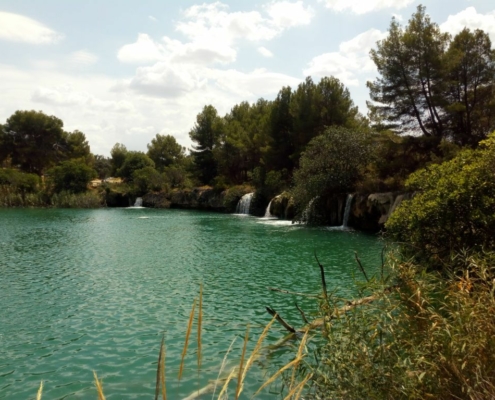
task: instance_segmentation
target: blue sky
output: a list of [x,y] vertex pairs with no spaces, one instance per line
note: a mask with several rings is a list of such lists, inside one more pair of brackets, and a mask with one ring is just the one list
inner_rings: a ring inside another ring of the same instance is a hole
[[131,1],[101,0],[20,0],[12,1],[0,0],[0,124],[17,110],[35,109],[62,118],[67,130],[80,130],[85,133],[94,153],[107,155],[115,142],[123,143],[131,150],[146,150],[146,146],[157,133],[174,135],[181,144],[190,147],[188,133],[204,105],[213,104],[222,116],[240,101],[254,101],[259,98],[273,99],[282,86],[289,85],[294,88],[310,74],[316,82],[323,76],[336,76],[348,87],[361,112],[366,115],[367,81],[378,76],[368,54],[377,41],[385,37],[392,15],[405,24],[420,3],[425,5],[432,19],[445,31],[455,34],[465,26],[484,29],[495,43],[495,3],[491,0],[434,0],[419,2],[410,0],[290,0],[252,1],[242,0],[217,2],[154,0]]

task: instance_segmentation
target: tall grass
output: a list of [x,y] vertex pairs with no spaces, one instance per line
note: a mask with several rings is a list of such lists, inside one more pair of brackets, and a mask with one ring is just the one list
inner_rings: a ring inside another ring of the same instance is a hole
[[[413,263],[396,259],[391,261],[392,280],[387,282],[372,280],[363,287],[363,291],[371,292],[374,300],[353,308],[342,314],[324,310],[324,344],[319,347],[314,359],[299,367],[299,380],[303,381],[312,373],[307,398],[392,399],[408,398],[419,399],[495,399],[495,267],[490,261],[494,257],[474,256],[464,258],[464,269],[447,277],[434,273],[426,272]],[[329,295],[329,302],[337,310],[342,304]],[[454,265],[459,260],[451,260]]]

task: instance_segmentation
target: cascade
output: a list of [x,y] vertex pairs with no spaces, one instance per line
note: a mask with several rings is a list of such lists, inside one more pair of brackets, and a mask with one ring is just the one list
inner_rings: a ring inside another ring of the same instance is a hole
[[142,207],[142,199],[141,197],[137,197],[136,199],[133,207]]
[[314,211],[314,202],[318,200],[320,196],[317,196],[310,200],[310,201],[302,213],[302,222],[305,223],[309,223],[311,218]]
[[267,207],[263,218],[267,219],[276,218],[275,216],[271,214],[270,209],[271,205],[273,200],[277,198],[278,196],[276,197],[270,201]]
[[347,197],[344,213],[343,219],[342,228],[346,228],[347,226],[350,213],[351,205],[353,197],[353,194],[349,194]]
[[254,194],[255,193],[249,193],[242,196],[242,197],[239,201],[236,208],[236,213],[238,214],[242,214],[249,215],[249,212],[252,198]]

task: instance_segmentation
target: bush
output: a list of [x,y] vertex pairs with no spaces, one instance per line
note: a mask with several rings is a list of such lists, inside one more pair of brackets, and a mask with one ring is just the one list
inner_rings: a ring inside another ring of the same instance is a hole
[[464,249],[493,249],[495,244],[495,178],[495,134],[491,134],[488,139],[482,142],[477,150],[464,150],[451,160],[442,164],[430,166],[411,175],[406,184],[407,190],[416,192],[412,200],[404,201],[387,222],[386,227],[391,238],[397,241],[409,243],[417,256],[421,257],[438,267],[442,267],[442,261],[452,253]]
[[96,171],[87,165],[83,161],[77,160],[69,160],[61,163],[57,166],[48,171],[47,175],[48,175],[53,185],[53,188],[56,193],[64,191],[75,193],[85,192],[90,181],[96,177]]
[[144,194],[153,191],[159,191],[166,187],[166,178],[155,169],[152,167],[147,167],[134,171],[132,177],[133,182],[140,194]]
[[123,178],[126,181],[132,181],[133,173],[138,170],[148,167],[155,168],[155,163],[147,156],[144,153],[136,151],[131,151],[126,153],[125,158],[121,167],[117,172],[118,176]]
[[462,259],[451,261],[468,266],[462,275],[446,277],[437,273],[421,273],[422,268],[411,263],[394,260],[391,264],[392,276],[387,287],[384,281],[371,280],[362,290],[371,294],[372,301],[352,307],[346,312],[334,312],[342,307],[342,301],[329,295],[329,303],[322,302],[321,312],[328,322],[324,325],[324,344],[320,343],[316,360],[308,363],[300,369],[301,376],[312,374],[313,382],[311,391],[315,398],[376,399],[487,399],[495,397],[495,321],[493,317],[495,281],[494,254],[484,254],[481,258],[477,256],[457,256]]
[[299,210],[303,210],[315,198],[319,196],[325,199],[335,194],[348,193],[354,190],[355,183],[360,178],[365,167],[372,159],[374,152],[372,139],[373,135],[365,131],[352,130],[341,127],[328,127],[323,134],[312,139],[301,156],[299,169],[295,171],[294,180],[293,196]]
[[7,185],[12,187],[16,191],[23,193],[34,193],[38,189],[39,181],[39,176],[35,174],[25,173],[19,171],[14,169],[0,169],[0,185]]

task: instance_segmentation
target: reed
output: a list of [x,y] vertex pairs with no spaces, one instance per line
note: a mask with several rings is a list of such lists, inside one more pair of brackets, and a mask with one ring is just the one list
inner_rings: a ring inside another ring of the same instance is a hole
[[95,384],[97,391],[98,396],[98,400],[106,400],[104,395],[102,385],[102,381],[99,380],[95,371],[93,371],[95,382]]
[[200,285],[199,302],[198,314],[197,339],[197,344],[198,348],[197,353],[197,358],[198,374],[201,368],[202,354],[202,342],[201,338],[202,330],[203,306],[203,286],[202,284]]
[[40,384],[40,386],[38,390],[36,398],[37,400],[41,400],[42,399],[43,385],[43,381],[41,381]]
[[180,383],[180,381],[182,377],[185,359],[190,336],[194,318],[194,314],[196,305],[196,299],[194,299],[187,327],[185,340],[184,347],[182,352],[181,361],[179,369],[178,379]]
[[166,400],[167,396],[166,395],[165,369],[165,335],[163,335],[160,347],[159,355],[158,359],[157,368],[156,387],[155,392],[155,400],[159,400],[158,399],[160,392],[160,385],[161,387],[162,400]]
[[246,351],[249,335],[249,326],[248,324],[246,331],[240,362],[239,367],[237,385],[235,395],[235,399],[237,400],[242,390],[243,382],[242,375],[243,377],[243,367]]

